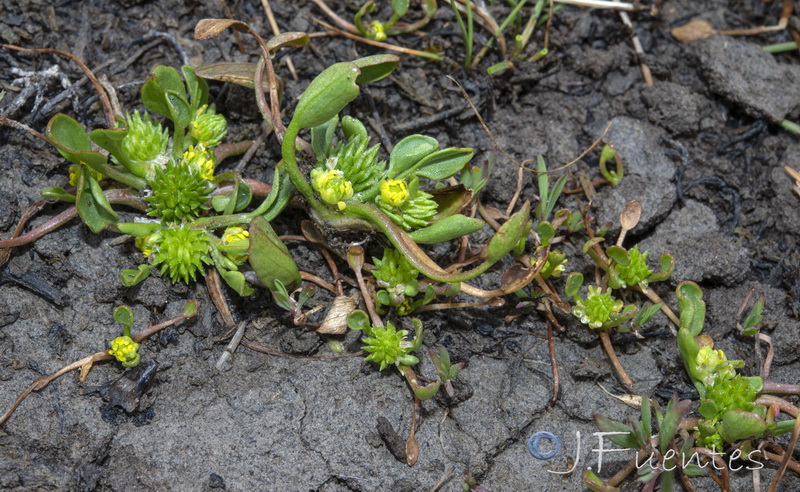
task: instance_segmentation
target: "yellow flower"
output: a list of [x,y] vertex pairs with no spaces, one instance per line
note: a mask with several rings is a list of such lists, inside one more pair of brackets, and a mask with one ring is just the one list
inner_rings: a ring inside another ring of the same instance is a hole
[[223,239],[226,244],[230,244],[236,241],[243,240],[249,238],[249,232],[246,228],[242,227],[234,226],[236,227],[230,227],[226,229],[223,235]]
[[[70,186],[77,186],[78,182],[79,172],[79,166],[74,165],[69,167],[69,182]],[[96,181],[100,181],[105,177],[100,173],[93,169],[89,168],[90,175],[94,177]]]
[[402,180],[393,180],[392,179],[381,182],[380,187],[381,197],[385,203],[395,207],[399,207],[403,205],[408,198],[410,194],[407,184]]
[[336,205],[342,211],[346,206],[343,202],[353,197],[354,192],[351,183],[345,179],[342,171],[334,169],[325,170],[315,169],[311,171],[312,184],[313,188],[319,193],[322,200],[329,204]]
[[210,154],[203,145],[198,145],[196,146],[189,146],[188,150],[183,154],[183,158],[186,163],[197,168],[202,179],[211,180],[213,177],[215,164]]
[[121,336],[123,337],[118,337],[111,342],[111,349],[108,353],[113,356],[126,367],[132,367],[138,364],[141,356],[137,353],[140,345],[127,336]]
[[377,41],[383,41],[387,39],[387,34],[385,33],[385,29],[383,23],[377,20],[375,20],[370,23],[374,33],[372,38]]
[[161,238],[161,232],[156,232],[146,236],[137,237],[135,240],[135,245],[143,254],[146,258],[150,256],[155,248],[157,248],[159,242]]

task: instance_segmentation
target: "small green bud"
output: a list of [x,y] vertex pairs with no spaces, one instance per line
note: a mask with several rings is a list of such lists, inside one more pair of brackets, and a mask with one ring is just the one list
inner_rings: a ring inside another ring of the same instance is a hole
[[371,354],[366,357],[366,360],[375,362],[380,365],[380,371],[391,365],[398,364],[412,365],[418,363],[418,359],[408,353],[413,349],[413,344],[404,338],[409,334],[407,330],[396,331],[395,327],[389,322],[385,328],[379,327],[372,327],[369,331],[369,336],[363,339],[367,345],[361,348]]
[[195,118],[190,124],[189,129],[191,137],[199,144],[209,148],[217,147],[220,143],[227,133],[227,122],[223,115],[216,113],[206,105],[199,109]]
[[614,269],[623,283],[629,287],[639,285],[645,292],[648,285],[648,280],[653,272],[647,266],[646,261],[650,251],[640,253],[637,246],[628,251],[630,262],[626,267],[615,263]]
[[[146,163],[162,165],[167,161],[167,148],[169,140],[168,130],[162,128],[161,124],[151,119],[147,113],[140,113],[135,110],[132,115],[127,115],[125,119],[128,126],[128,132],[121,144],[121,150],[129,160],[139,164]],[[120,163],[112,156],[112,160],[116,163]]]
[[111,343],[111,349],[109,350],[109,354],[114,357],[125,367],[135,367],[140,362],[140,355],[138,354],[139,344],[135,342],[128,336],[123,336],[115,338]]
[[612,314],[616,314],[622,309],[624,305],[623,301],[615,299],[610,293],[610,289],[603,293],[601,287],[592,286],[588,286],[589,294],[586,299],[577,299],[577,305],[573,309],[573,313],[583,323],[594,329],[602,329],[603,325],[610,320]]

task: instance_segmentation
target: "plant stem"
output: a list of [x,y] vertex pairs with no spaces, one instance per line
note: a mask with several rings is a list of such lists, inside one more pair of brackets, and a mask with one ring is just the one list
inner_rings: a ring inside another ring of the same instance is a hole
[[628,376],[620,363],[614,351],[609,334],[605,331],[599,331],[599,335],[602,344],[617,374],[623,382],[625,384],[629,387],[633,387],[633,382]]

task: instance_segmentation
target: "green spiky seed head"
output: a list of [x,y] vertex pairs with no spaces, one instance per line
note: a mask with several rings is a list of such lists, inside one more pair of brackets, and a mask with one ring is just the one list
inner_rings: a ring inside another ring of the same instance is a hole
[[373,258],[376,269],[373,273],[378,285],[384,289],[375,294],[379,303],[398,307],[398,312],[403,311],[406,315],[411,308],[407,298],[411,298],[419,293],[419,283],[417,279],[419,273],[404,256],[397,251],[386,248],[382,259]]
[[196,143],[203,145],[210,149],[220,144],[227,132],[227,122],[223,115],[215,113],[214,109],[210,108],[206,105],[199,109],[195,118],[190,124],[189,129],[190,134]]
[[161,275],[168,273],[173,283],[181,280],[187,283],[191,280],[196,280],[197,272],[204,276],[203,265],[212,263],[209,253],[210,240],[204,230],[192,229],[185,225],[181,225],[167,229],[163,229],[153,262],[153,266],[160,266]]
[[365,359],[374,362],[380,365],[380,371],[391,365],[396,364],[413,365],[419,362],[417,358],[409,353],[412,349],[412,343],[404,339],[408,334],[407,330],[396,331],[395,327],[391,323],[387,323],[387,327],[371,327],[369,336],[362,339],[367,345],[361,348],[370,354]]
[[150,181],[151,195],[144,198],[150,205],[147,212],[148,215],[160,218],[165,223],[175,223],[187,220],[193,220],[201,213],[209,208],[205,203],[208,199],[212,187],[210,182],[202,177],[198,168],[185,160],[179,161],[170,161],[164,169],[156,168],[154,180]]
[[342,172],[345,180],[351,183],[354,193],[359,193],[374,186],[385,170],[385,161],[378,161],[377,156],[379,148],[378,144],[368,148],[369,138],[365,135],[355,135],[345,144],[341,143],[330,151],[323,162],[319,162],[318,169],[335,169]]
[[[151,119],[147,113],[140,113],[135,110],[132,115],[127,115],[125,119],[128,126],[128,132],[121,144],[121,150],[126,157],[135,163],[146,163],[162,165],[166,162],[169,137],[168,131],[162,127],[160,123]],[[118,163],[116,159],[112,157],[113,162]]]
[[573,309],[573,313],[583,323],[594,329],[601,329],[605,323],[609,321],[613,313],[617,313],[622,309],[624,305],[623,301],[615,299],[610,293],[610,288],[604,293],[600,287],[592,286],[588,286],[589,294],[586,299],[579,299],[576,306]]
[[628,252],[630,260],[628,266],[624,266],[617,264],[613,267],[622,282],[629,287],[639,285],[642,289],[646,289],[648,284],[648,278],[652,275],[653,271],[648,268],[646,262],[649,252],[640,253],[637,245]]

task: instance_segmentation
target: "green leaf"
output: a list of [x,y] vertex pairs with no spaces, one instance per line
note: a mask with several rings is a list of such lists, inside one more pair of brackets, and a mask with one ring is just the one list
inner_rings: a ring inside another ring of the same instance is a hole
[[679,284],[676,289],[676,294],[680,309],[680,325],[687,328],[693,337],[700,334],[703,328],[705,316],[705,303],[702,301],[703,295],[702,291],[698,285],[690,281],[686,281]]
[[367,130],[363,123],[359,120],[350,116],[344,116],[342,119],[342,129],[346,139],[350,141],[357,138],[364,138],[368,139],[369,137]]
[[135,237],[142,237],[154,233],[160,229],[160,224],[155,222],[134,223],[128,222],[118,222],[117,227],[120,232]]
[[484,222],[478,219],[470,218],[460,214],[456,214],[442,219],[427,227],[409,233],[410,238],[418,244],[434,244],[447,241],[477,232],[483,227]]
[[640,409],[641,415],[641,424],[643,432],[648,440],[652,434],[652,428],[651,424],[652,416],[651,407],[649,398],[645,395],[641,395],[641,405]]
[[172,111],[166,95],[168,91],[178,94],[185,95],[186,89],[182,80],[176,69],[172,67],[164,66],[160,66],[155,67],[150,77],[146,80],[141,89],[141,95],[142,103],[150,110],[168,118],[173,119]]
[[137,285],[143,281],[149,276],[151,268],[150,265],[142,264],[135,270],[128,269],[120,271],[120,279],[122,284],[127,287],[131,287]]
[[439,147],[438,141],[432,137],[414,134],[406,137],[397,143],[390,154],[388,173],[388,177],[393,179],[398,175],[406,171],[414,166],[424,158],[436,151]]
[[392,0],[391,4],[392,6],[393,13],[399,17],[403,16],[408,12],[409,6],[409,0]]
[[683,358],[684,365],[700,395],[702,399],[705,395],[705,384],[700,381],[701,376],[698,371],[696,365],[696,359],[699,352],[699,345],[688,328],[682,327],[678,331],[677,340],[678,346]]
[[265,44],[271,55],[275,54],[277,50],[283,47],[293,47],[298,48],[307,45],[310,41],[310,37],[305,32],[286,32],[274,36],[268,40]]
[[754,413],[741,410],[729,410],[723,414],[720,432],[722,437],[726,442],[731,443],[744,439],[761,437],[767,429],[767,424],[763,419]]
[[98,233],[110,226],[115,224],[120,218],[113,210],[96,180],[91,175],[87,166],[80,166],[77,190],[76,205],[78,213],[82,220],[94,233]]
[[95,170],[102,173],[101,166],[107,163],[108,158],[102,154],[92,151],[90,139],[78,122],[66,115],[59,113],[50,120],[45,131],[46,138],[50,141],[64,158],[75,164],[85,164]]
[[546,246],[550,244],[550,242],[555,236],[556,231],[550,223],[545,221],[546,222],[540,222],[537,228],[537,234],[542,242],[542,246]]
[[673,256],[668,254],[663,254],[665,255],[661,255],[659,260],[662,271],[651,275],[649,281],[650,283],[655,282],[667,280],[671,275],[674,270],[675,266],[675,262]]
[[584,278],[582,274],[578,272],[573,272],[568,275],[565,288],[565,294],[572,299],[577,302],[579,298],[579,291],[584,282]]
[[472,158],[475,150],[467,148],[448,148],[442,150],[433,152],[422,159],[399,175],[397,179],[404,179],[413,174],[423,178],[436,179],[445,179],[452,176],[463,168]]
[[642,326],[650,320],[660,310],[664,303],[658,303],[654,305],[647,303],[640,310],[633,324],[636,329],[640,328]]
[[347,316],[347,323],[349,328],[353,330],[360,331],[367,331],[371,328],[371,324],[370,319],[367,313],[361,310],[355,310]]
[[76,196],[72,194],[67,192],[60,186],[55,187],[43,190],[40,193],[43,198],[48,201],[61,201],[74,204],[76,201]]
[[399,58],[395,55],[381,54],[383,55],[374,55],[355,60],[351,62],[361,70],[356,80],[357,84],[364,84],[381,80],[390,74],[396,67],[399,63]]
[[792,432],[795,424],[795,419],[790,419],[792,420],[787,420],[778,422],[770,426],[769,430],[772,436],[776,436],[791,432]]
[[583,254],[587,254],[587,253],[594,245],[599,244],[599,243],[604,241],[604,237],[597,237],[589,239],[585,242],[582,248],[582,250]]
[[313,151],[318,160],[324,157],[331,145],[339,119],[338,115],[336,115],[326,122],[311,129],[311,143]]
[[279,280],[285,285],[287,289],[292,290],[301,284],[301,280],[297,266],[285,246],[281,241],[267,220],[260,216],[256,216],[250,223],[249,229],[250,233],[250,246],[248,260],[260,281],[266,285],[270,290],[274,290],[274,280]]
[[492,263],[496,262],[515,247],[522,237],[529,231],[531,226],[529,218],[530,216],[530,203],[526,201],[522,208],[503,224],[490,241],[487,253],[487,262]]
[[748,316],[745,320],[742,326],[742,334],[749,336],[756,335],[763,318],[762,316],[762,312],[765,301],[765,295],[763,292],[754,304]]
[[191,300],[192,301],[187,301],[185,305],[184,306],[183,315],[187,317],[192,317],[196,315],[198,305],[197,301]]
[[125,328],[130,329],[134,322],[134,316],[133,312],[129,306],[125,305],[121,305],[115,309],[113,315],[113,319],[118,323],[124,326]]
[[180,67],[185,81],[187,93],[194,113],[203,106],[208,103],[209,93],[209,89],[205,80],[196,76],[193,67],[186,65]]
[[220,271],[221,275],[227,284],[241,296],[250,296],[255,291],[248,285],[244,276],[241,272],[234,270],[230,271]]
[[326,122],[336,115],[348,104],[359,95],[360,91],[356,81],[360,74],[360,69],[355,63],[343,62],[329,66],[314,79],[303,94],[295,109],[294,115],[289,127],[312,128]]
[[620,489],[616,487],[606,485],[591,469],[584,470],[583,479],[584,485],[589,488],[590,491],[595,492],[619,492]]
[[176,127],[182,129],[188,127],[194,116],[194,112],[183,94],[172,91],[166,91],[165,97],[170,113],[167,117],[171,119]]
[[618,246],[610,246],[606,251],[606,255],[619,265],[624,266],[628,266],[630,263],[630,258],[627,251],[623,248]]
[[659,431],[659,448],[662,455],[665,453],[676,432],[678,424],[688,412],[691,404],[691,400],[685,400],[679,401],[675,394],[668,404]]
[[441,382],[437,381],[426,386],[418,387],[414,389],[414,393],[420,400],[425,401],[433,397],[439,389]]
[[629,449],[637,449],[643,446],[643,443],[639,443],[631,427],[625,424],[611,420],[604,416],[595,414],[593,417],[596,425],[602,432],[625,432],[626,434],[603,436],[610,440],[615,444],[621,447]]

